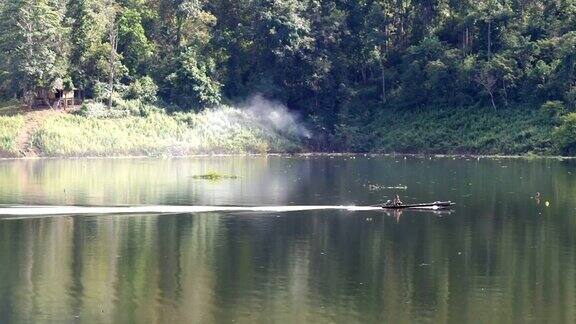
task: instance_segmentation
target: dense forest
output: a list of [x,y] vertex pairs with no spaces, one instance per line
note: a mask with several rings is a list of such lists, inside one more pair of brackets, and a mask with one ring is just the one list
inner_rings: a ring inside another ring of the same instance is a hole
[[[232,105],[256,94],[281,102],[302,117],[313,132],[316,148],[347,150],[445,151],[443,145],[474,132],[481,133],[471,145],[453,142],[464,151],[507,153],[541,151],[553,146],[561,153],[570,154],[576,151],[576,23],[576,0],[174,0],[3,0],[0,4],[0,97],[7,99],[16,97],[23,103],[30,101],[36,88],[76,88],[82,96],[102,103],[110,109],[129,100],[152,103],[169,111],[199,111],[224,104]],[[512,147],[498,146],[500,134],[488,137],[483,123],[513,129]],[[435,125],[435,130],[415,136],[430,138],[437,132],[434,142],[418,143],[419,138],[407,136],[406,130],[426,128]],[[482,112],[479,127],[465,117]]]

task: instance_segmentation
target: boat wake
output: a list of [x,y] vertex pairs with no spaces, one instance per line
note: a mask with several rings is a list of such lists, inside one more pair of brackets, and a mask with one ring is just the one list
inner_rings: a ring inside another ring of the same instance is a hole
[[0,207],[0,218],[7,218],[24,217],[28,218],[33,217],[68,215],[79,215],[132,214],[169,214],[192,213],[219,212],[288,212],[301,211],[324,210],[365,211],[370,211],[383,210],[379,207],[367,206],[316,206],[312,205],[304,206],[258,206],[254,207],[242,206],[176,206],[162,205],[140,206],[104,207],[70,206],[22,206],[16,206]]

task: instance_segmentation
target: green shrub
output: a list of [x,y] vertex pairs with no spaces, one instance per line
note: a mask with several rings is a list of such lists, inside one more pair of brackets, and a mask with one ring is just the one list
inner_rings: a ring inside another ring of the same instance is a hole
[[83,103],[79,113],[81,116],[93,118],[103,118],[108,116],[108,109],[105,104],[98,102],[87,101]]
[[565,154],[574,155],[576,152],[576,113],[570,113],[560,118],[561,122],[560,126],[555,129],[553,134],[554,142],[562,153]]
[[126,100],[122,99],[118,99],[115,106],[110,110],[110,117],[121,118],[119,117],[134,116],[141,116],[144,104],[138,99],[130,99]]
[[576,108],[576,86],[571,86],[565,93],[564,97],[571,110],[575,110]]
[[154,82],[152,78],[145,76],[133,82],[128,88],[127,94],[127,98],[132,99],[138,100],[144,103],[153,103],[157,101],[157,97],[158,87]]
[[548,101],[541,106],[542,110],[549,114],[552,117],[558,117],[562,115],[566,112],[566,108],[563,102],[561,101]]

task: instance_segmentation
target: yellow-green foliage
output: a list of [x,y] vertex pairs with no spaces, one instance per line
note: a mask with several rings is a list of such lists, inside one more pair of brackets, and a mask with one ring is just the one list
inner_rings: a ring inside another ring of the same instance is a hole
[[239,111],[234,109],[222,109],[196,114],[191,113],[172,116],[161,113],[154,113],[146,117],[94,118],[72,115],[53,116],[46,119],[34,135],[34,145],[42,156],[77,156],[178,155],[212,153],[258,153],[294,150],[295,144],[277,135],[272,135],[253,124]]
[[19,155],[17,145],[17,141],[18,137],[24,126],[24,118],[21,116],[0,116],[0,156],[9,157],[15,157]]
[[46,119],[34,136],[34,144],[45,156],[110,156],[133,155],[153,155],[180,148],[187,145],[191,145],[193,141],[186,137],[189,133],[185,125],[165,115],[155,115],[144,118],[140,117],[131,117],[112,119],[105,119],[89,118],[71,115],[63,115]]

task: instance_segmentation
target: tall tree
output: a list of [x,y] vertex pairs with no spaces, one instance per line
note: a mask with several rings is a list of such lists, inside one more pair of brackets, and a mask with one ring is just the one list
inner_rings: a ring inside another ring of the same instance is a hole
[[69,58],[70,64],[70,73],[73,83],[81,92],[91,96],[96,83],[105,79],[108,75],[108,52],[106,43],[108,37],[109,9],[104,1],[98,0],[68,0],[66,19],[70,32],[70,54]]
[[54,87],[56,79],[64,78],[67,74],[67,30],[63,25],[64,11],[65,5],[60,1],[38,0],[12,0],[4,3],[0,17],[0,46],[2,53],[5,53],[5,58],[2,62],[9,76],[12,90],[20,94],[30,106],[37,87],[50,88]]
[[142,12],[131,6],[129,7],[124,7],[118,18],[118,50],[123,56],[123,63],[128,70],[131,76],[145,75],[147,71],[148,65],[154,53],[155,49],[146,32],[143,25],[143,21]]
[[[118,42],[118,36],[117,15],[116,10],[112,9],[109,16],[108,31],[108,39],[110,48],[109,57],[109,76],[108,89],[109,93],[108,104],[108,108],[111,109],[113,103],[114,89],[116,70]],[[110,0],[109,4],[113,9],[114,2]]]
[[220,101],[220,83],[217,79],[216,70],[216,63],[219,59],[219,52],[211,47],[212,28],[216,22],[216,17],[206,9],[206,0],[158,0],[157,7],[159,19],[156,26],[157,31],[155,40],[159,65],[155,74],[160,86],[160,95],[168,101],[182,106],[186,109],[194,108],[198,109],[205,105],[214,105]]
[[393,36],[397,31],[394,22],[395,17],[394,16],[393,3],[388,0],[381,0],[379,1],[375,1],[370,9],[370,14],[367,26],[368,26],[368,38],[374,49],[374,53],[378,60],[381,73],[381,80],[382,102],[386,103],[387,92],[386,81],[386,67],[390,52],[394,45],[394,40]]

